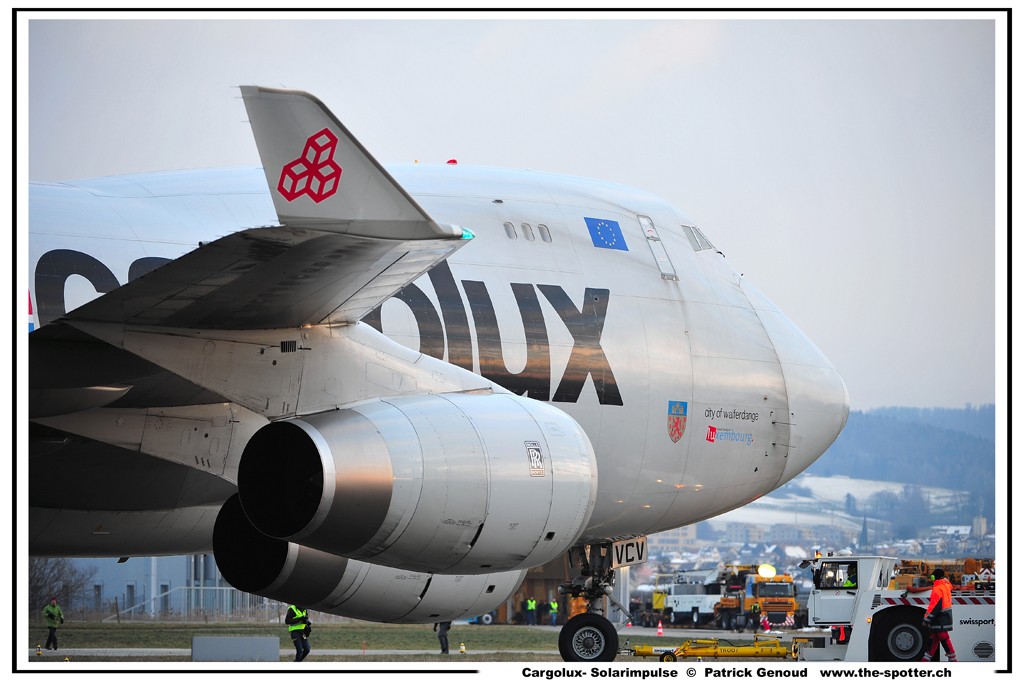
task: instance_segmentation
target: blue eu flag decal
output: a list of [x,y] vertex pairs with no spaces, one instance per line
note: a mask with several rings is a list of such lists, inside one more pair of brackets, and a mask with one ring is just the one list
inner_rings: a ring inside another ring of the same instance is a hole
[[584,217],[594,246],[600,248],[629,251],[618,222],[613,220]]

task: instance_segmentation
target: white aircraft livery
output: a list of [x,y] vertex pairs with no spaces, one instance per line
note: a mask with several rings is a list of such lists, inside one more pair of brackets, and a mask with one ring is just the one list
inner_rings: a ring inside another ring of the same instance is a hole
[[530,171],[420,164],[382,167],[319,100],[303,92],[245,86],[241,89],[263,168],[179,171],[30,185],[29,547],[36,556],[145,556],[212,552],[224,577],[238,589],[325,612],[377,621],[421,624],[490,612],[517,591],[527,571],[568,553],[576,575],[560,592],[585,598],[590,607],[563,626],[558,644],[564,660],[613,660],[619,639],[605,612],[618,566],[646,561],[645,535],[687,525],[742,506],[793,479],[831,446],[849,417],[848,391],[835,368],[781,311],[739,275],[694,223],[656,196],[610,183]]

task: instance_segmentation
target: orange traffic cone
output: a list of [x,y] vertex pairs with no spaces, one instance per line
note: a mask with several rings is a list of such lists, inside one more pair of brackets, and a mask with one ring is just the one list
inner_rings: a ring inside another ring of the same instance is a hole
[[663,630],[662,621],[660,620],[658,621],[657,632],[657,636],[662,636],[664,635]]

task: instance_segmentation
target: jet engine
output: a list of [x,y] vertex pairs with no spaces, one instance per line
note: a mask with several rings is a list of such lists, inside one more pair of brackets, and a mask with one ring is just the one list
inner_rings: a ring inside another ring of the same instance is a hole
[[565,413],[544,403],[505,393],[451,393],[392,397],[366,401],[340,410],[268,424],[253,435],[242,453],[238,474],[239,497],[246,516],[259,532],[336,555],[420,572],[469,575],[522,569],[543,564],[565,552],[581,534],[593,510],[597,489],[597,468],[592,446],[581,426]]
[[451,620],[494,610],[517,590],[525,575],[525,570],[478,575],[432,575],[374,565],[337,556],[264,535],[248,523],[236,494],[224,504],[216,520],[213,537],[215,559],[222,575],[237,589],[324,612],[371,621],[418,623]]

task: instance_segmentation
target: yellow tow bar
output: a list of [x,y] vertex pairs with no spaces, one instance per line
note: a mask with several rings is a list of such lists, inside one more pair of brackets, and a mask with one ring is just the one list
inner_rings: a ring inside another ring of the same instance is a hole
[[630,654],[643,657],[656,656],[663,662],[673,662],[680,658],[725,658],[734,657],[767,658],[771,657],[784,658],[791,654],[791,650],[783,645],[777,637],[762,641],[756,634],[753,644],[736,646],[717,639],[698,639],[685,641],[678,647],[649,646],[641,645],[634,646]]

